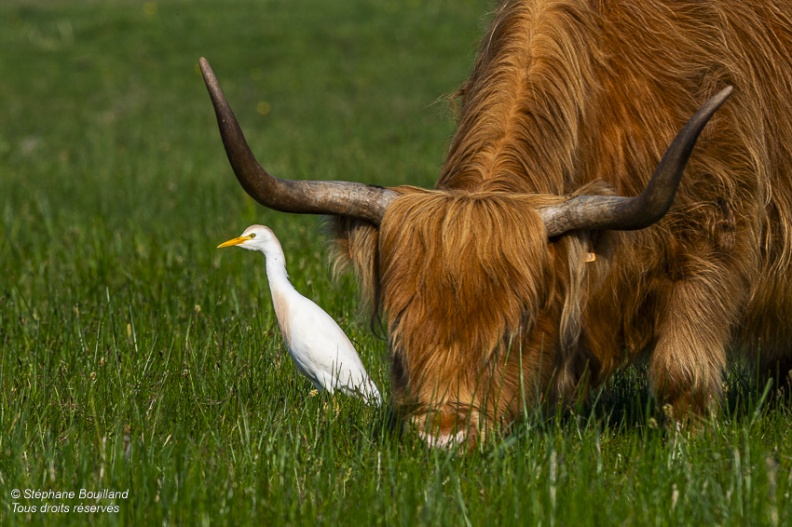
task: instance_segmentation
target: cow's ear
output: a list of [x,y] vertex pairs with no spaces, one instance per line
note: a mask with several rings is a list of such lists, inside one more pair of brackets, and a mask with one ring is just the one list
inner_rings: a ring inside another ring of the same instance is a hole
[[582,254],[581,257],[586,264],[609,262],[614,251],[614,245],[619,237],[624,235],[617,231],[587,231],[584,238],[585,250]]

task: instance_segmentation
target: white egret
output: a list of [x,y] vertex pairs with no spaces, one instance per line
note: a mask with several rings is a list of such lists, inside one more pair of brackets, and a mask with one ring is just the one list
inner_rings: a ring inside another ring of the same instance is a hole
[[333,393],[336,389],[348,394],[362,397],[367,404],[381,405],[381,397],[376,386],[369,377],[351,341],[333,319],[314,302],[300,294],[289,281],[285,265],[285,257],[280,243],[271,229],[261,225],[251,225],[240,236],[220,244],[218,248],[236,246],[241,248],[263,252],[266,258],[266,270],[277,320],[286,345],[297,367],[317,388]]

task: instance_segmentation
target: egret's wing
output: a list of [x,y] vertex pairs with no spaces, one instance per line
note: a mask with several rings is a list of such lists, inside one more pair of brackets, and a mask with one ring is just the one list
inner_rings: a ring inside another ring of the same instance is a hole
[[333,318],[313,302],[302,296],[299,302],[293,304],[294,314],[291,318],[290,328],[292,336],[290,348],[296,362],[303,363],[305,369],[326,373],[333,380],[332,385],[347,393],[361,395],[368,400],[380,400],[379,393],[368,377],[364,366],[352,343]]

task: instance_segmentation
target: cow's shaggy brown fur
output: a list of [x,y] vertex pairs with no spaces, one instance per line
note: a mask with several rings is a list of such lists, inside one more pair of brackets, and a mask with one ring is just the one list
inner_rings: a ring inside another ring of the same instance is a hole
[[[459,123],[435,191],[403,187],[377,227],[345,218],[337,223],[342,256],[351,260],[374,310],[385,316],[393,358],[395,399],[438,437],[448,437],[457,428],[512,420],[529,404],[570,401],[581,384],[594,385],[647,350],[652,391],[678,415],[706,413],[720,398],[727,348],[741,351],[763,369],[786,372],[792,365],[792,180],[792,13],[785,2],[765,0],[631,0],[627,1],[509,0],[502,2],[484,39],[472,75],[459,91]],[[577,193],[635,195],[642,190],[671,139],[702,102],[728,84],[736,87],[733,95],[705,129],[687,169],[671,211],[655,226],[632,232],[572,232],[548,241],[535,209]],[[589,250],[598,255],[594,263],[584,263]]]

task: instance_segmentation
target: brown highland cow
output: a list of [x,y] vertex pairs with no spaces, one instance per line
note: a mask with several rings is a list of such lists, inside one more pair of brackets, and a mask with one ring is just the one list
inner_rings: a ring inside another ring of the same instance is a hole
[[763,372],[787,382],[792,359],[792,11],[782,0],[508,0],[502,2],[482,43],[472,75],[459,91],[459,124],[434,191],[411,187],[380,188],[356,183],[289,181],[270,176],[254,159],[208,64],[201,61],[231,165],[244,189],[263,205],[282,211],[334,215],[341,256],[352,262],[365,296],[387,323],[395,401],[418,426],[430,445],[473,440],[489,426],[510,423],[528,407],[566,403],[643,354],[648,357],[650,386],[656,398],[679,418],[707,414],[720,400],[728,349],[743,354]]

